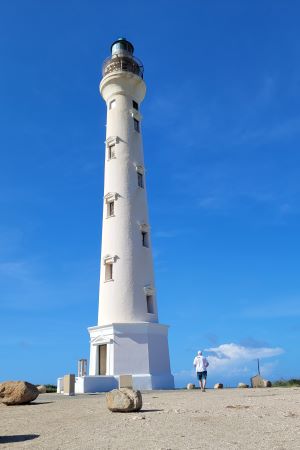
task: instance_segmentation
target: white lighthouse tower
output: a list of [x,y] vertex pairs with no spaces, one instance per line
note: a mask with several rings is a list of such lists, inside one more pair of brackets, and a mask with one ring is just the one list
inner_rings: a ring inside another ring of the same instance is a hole
[[174,387],[174,380],[170,370],[168,342],[168,326],[158,323],[158,311],[153,269],[150,228],[147,204],[145,169],[144,165],[140,106],[145,96],[146,86],[143,77],[143,65],[133,56],[134,46],[123,37],[112,43],[110,57],[105,60],[103,66],[103,77],[100,84],[100,92],[107,106],[107,119],[105,149],[105,167],[103,213],[98,325],[88,329],[90,336],[90,355],[89,376],[77,380],[77,391],[104,391],[116,386],[119,374],[132,374],[134,388],[145,389],[166,389]]

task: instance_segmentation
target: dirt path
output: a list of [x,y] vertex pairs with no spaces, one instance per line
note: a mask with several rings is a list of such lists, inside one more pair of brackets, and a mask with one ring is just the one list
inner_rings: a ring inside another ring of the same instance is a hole
[[156,391],[144,393],[143,398],[144,403],[142,412],[129,414],[111,413],[105,408],[105,395],[79,395],[75,397],[66,397],[55,394],[43,394],[31,405],[8,407],[0,404],[0,449],[81,449],[120,449],[124,450],[131,449],[162,450],[191,449],[284,450],[300,449],[300,388],[271,388],[269,389],[241,389],[209,390],[205,393],[198,391]]

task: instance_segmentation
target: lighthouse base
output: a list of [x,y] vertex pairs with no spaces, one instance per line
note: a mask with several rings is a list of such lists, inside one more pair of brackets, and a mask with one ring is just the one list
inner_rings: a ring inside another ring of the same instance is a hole
[[133,388],[142,390],[163,389],[174,389],[174,379],[170,369],[170,364],[168,342],[168,326],[155,323],[143,322],[138,323],[120,323],[103,326],[90,327],[88,330],[90,335],[90,357],[89,376],[76,379],[77,392],[79,392],[79,385],[81,392],[97,392],[106,391],[115,388],[118,384],[119,375],[131,374],[133,378]]

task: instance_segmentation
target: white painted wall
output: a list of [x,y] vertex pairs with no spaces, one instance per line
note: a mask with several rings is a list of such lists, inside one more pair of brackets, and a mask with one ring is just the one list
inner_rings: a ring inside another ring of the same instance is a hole
[[[102,326],[90,327],[89,331],[91,339],[91,354],[89,375],[93,376],[97,375],[97,360],[98,356],[97,345],[107,343],[107,376],[117,376],[123,374],[132,374],[135,378],[135,385],[142,389],[170,389],[174,388],[174,380],[170,368],[168,342],[168,326],[156,323],[116,323],[109,326]],[[99,380],[99,387],[101,384],[101,380]]]
[[[100,83],[100,92],[107,105],[107,126],[106,139],[117,138],[118,142],[115,146],[115,158],[108,160],[105,154],[105,167],[104,196],[110,193],[116,194],[115,207],[115,216],[107,218],[106,200],[104,198],[103,209],[102,245],[101,263],[98,325],[105,325],[121,322],[158,322],[156,298],[154,293],[154,314],[147,313],[146,295],[144,289],[146,285],[154,289],[154,280],[151,241],[151,232],[149,238],[149,248],[143,247],[140,224],[149,224],[146,189],[146,182],[144,173],[144,188],[138,187],[136,166],[144,166],[141,126],[141,115],[132,107],[132,99],[141,104],[147,90],[144,81],[137,75],[127,72],[114,72],[105,76]],[[109,255],[116,258],[113,267],[113,281],[105,281],[104,258]],[[140,120],[140,133],[135,131],[133,116]],[[109,109],[109,104],[112,100],[116,101],[114,109]]]

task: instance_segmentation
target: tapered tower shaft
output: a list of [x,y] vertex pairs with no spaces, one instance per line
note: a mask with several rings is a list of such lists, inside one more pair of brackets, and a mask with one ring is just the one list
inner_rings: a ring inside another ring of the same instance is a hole
[[147,87],[143,79],[143,66],[133,55],[133,46],[126,39],[122,38],[112,44],[112,55],[104,62],[102,79],[100,85],[100,92],[107,105],[107,127],[105,145],[105,166],[103,212],[102,241],[98,326],[88,328],[90,336],[90,353],[89,376],[78,380],[78,392],[89,392],[109,390],[116,386],[116,382],[121,374],[131,374],[133,378],[133,386],[138,389],[169,389],[174,387],[174,380],[170,368],[168,341],[168,326],[158,323],[156,295],[154,281],[151,241],[146,192],[146,182],[142,141],[142,117],[140,111]]
[[152,322],[158,321],[154,281],[150,230],[148,213],[142,137],[142,118],[140,110],[146,91],[146,87],[143,77],[143,66],[133,55],[133,46],[123,38],[112,44],[112,56],[104,62],[102,80],[100,84],[100,92],[107,105],[107,122],[105,148],[105,170],[102,235],[101,271],[100,280],[98,325],[105,325],[113,323]]

